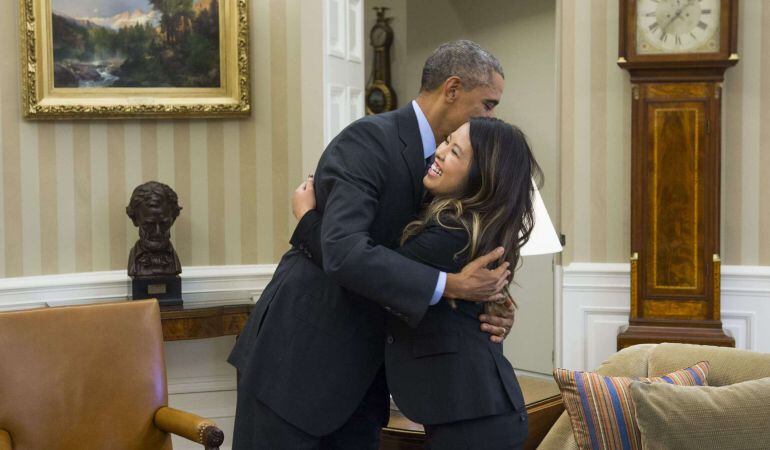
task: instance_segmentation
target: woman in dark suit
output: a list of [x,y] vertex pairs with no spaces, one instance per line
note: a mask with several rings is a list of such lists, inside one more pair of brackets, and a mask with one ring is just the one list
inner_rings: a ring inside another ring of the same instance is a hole
[[[392,315],[388,320],[385,360],[388,386],[398,406],[408,418],[425,426],[428,448],[435,450],[464,449],[508,450],[522,447],[527,435],[527,418],[522,395],[512,367],[503,355],[502,344],[492,342],[478,327],[478,317],[486,307],[472,302],[443,300],[430,308],[416,329]],[[456,272],[469,261],[501,245],[507,250],[497,264],[507,263],[516,268],[520,260],[519,250],[528,239],[533,225],[532,204],[533,186],[531,180],[542,175],[524,135],[519,129],[498,119],[474,118],[456,130],[437,148],[435,161],[423,179],[424,186],[433,197],[420,216],[405,228],[399,253],[448,273]],[[315,206],[311,179],[306,190],[295,194],[293,205],[298,218]]]

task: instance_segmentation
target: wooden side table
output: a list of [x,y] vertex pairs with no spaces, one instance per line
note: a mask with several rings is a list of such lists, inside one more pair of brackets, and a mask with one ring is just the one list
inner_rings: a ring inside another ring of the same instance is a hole
[[161,308],[161,321],[164,339],[166,341],[185,340],[209,338],[231,335],[238,335],[243,328],[254,305],[250,304],[223,306],[204,308]]
[[[519,376],[519,380],[525,400],[529,423],[528,437],[524,447],[526,450],[536,449],[545,436],[564,410],[562,399],[555,382],[531,377]],[[398,410],[391,410],[391,416],[387,427],[382,428],[380,450],[422,450],[424,446],[425,436],[423,427],[409,420]]]

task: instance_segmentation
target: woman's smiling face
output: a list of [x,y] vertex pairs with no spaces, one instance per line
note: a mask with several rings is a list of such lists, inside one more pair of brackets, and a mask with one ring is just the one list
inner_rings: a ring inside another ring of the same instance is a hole
[[434,162],[423,179],[424,186],[434,197],[449,197],[459,195],[466,185],[471,166],[473,155],[469,134],[470,124],[466,122],[448,136],[446,140],[437,147]]

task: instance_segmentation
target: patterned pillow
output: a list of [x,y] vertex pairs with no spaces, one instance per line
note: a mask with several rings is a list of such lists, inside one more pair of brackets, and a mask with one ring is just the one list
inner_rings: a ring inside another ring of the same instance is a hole
[[663,382],[685,386],[705,386],[709,370],[709,362],[700,362],[691,367],[673,372],[662,377],[648,378],[610,377],[591,372],[573,371],[562,369],[554,369],[554,377],[560,389],[571,423],[574,436],[579,448],[584,450],[591,449],[629,449],[636,450],[642,448],[640,434],[635,417],[634,407],[629,386],[632,381],[653,382]]

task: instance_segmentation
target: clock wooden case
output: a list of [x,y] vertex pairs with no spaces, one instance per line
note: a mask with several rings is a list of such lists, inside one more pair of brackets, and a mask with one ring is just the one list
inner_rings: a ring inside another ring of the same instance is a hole
[[390,50],[393,42],[394,33],[389,23],[391,18],[385,18],[385,12],[390,8],[382,7],[373,7],[377,15],[377,20],[370,33],[370,43],[374,50],[372,81],[367,87],[365,98],[366,110],[367,114],[376,114],[396,109],[397,103],[397,96],[391,84]]
[[618,64],[629,72],[632,85],[631,292],[629,325],[618,335],[618,349],[639,343],[676,342],[728,346],[734,346],[734,340],[722,328],[720,309],[720,259],[719,254],[721,97],[725,69],[737,63],[737,0],[620,0],[620,35]]

